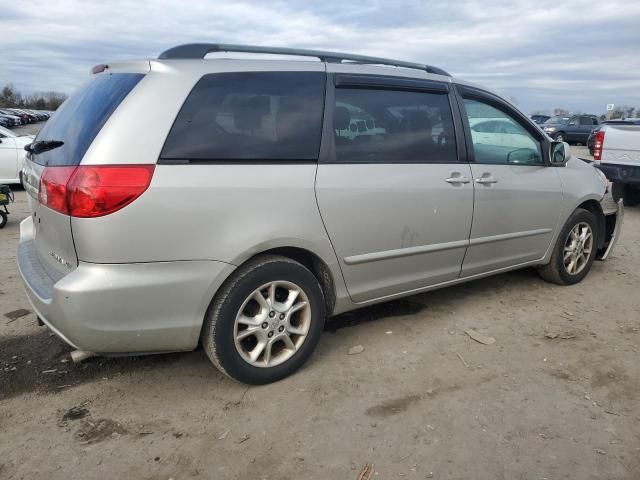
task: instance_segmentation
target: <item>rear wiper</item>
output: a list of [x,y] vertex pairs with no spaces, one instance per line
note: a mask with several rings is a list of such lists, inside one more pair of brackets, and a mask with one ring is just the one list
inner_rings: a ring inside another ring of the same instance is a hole
[[33,154],[37,154],[57,148],[63,145],[64,143],[63,141],[53,140],[45,140],[41,141],[37,141],[29,144],[24,147],[26,151]]

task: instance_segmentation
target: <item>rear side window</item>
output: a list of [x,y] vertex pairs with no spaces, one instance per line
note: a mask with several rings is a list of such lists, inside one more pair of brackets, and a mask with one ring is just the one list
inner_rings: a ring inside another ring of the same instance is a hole
[[49,140],[56,140],[64,142],[62,146],[55,149],[32,156],[33,161],[41,165],[58,166],[78,165],[89,147],[107,120],[124,99],[144,76],[144,74],[124,73],[102,74],[93,78],[72,95],[55,113],[46,123],[44,127],[36,137],[36,141]]
[[453,121],[447,94],[400,90],[345,88],[337,88],[335,95],[334,118],[335,152],[337,161],[347,163],[456,163],[457,159]]
[[582,116],[581,118],[580,116],[580,121],[581,125],[591,126],[593,125],[597,125],[597,123],[594,118],[586,116]]
[[244,72],[209,74],[200,79],[187,98],[174,123],[161,153],[161,159],[202,161],[213,160],[231,161],[236,160],[317,160],[320,146],[324,97],[325,76],[324,72]]

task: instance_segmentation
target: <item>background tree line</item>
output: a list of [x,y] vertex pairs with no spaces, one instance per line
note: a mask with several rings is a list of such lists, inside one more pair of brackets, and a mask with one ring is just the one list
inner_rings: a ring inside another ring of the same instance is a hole
[[55,110],[66,100],[67,95],[63,93],[54,91],[40,92],[24,95],[11,84],[6,84],[0,93],[0,108],[23,108],[39,110]]
[[[640,115],[640,108],[636,109],[637,108],[627,105],[615,105],[613,111],[608,112],[605,114],[597,115],[601,120],[612,119],[610,120],[616,119],[633,118]],[[570,116],[571,114],[568,110],[561,108],[555,108],[552,110],[537,110],[531,113],[534,114],[549,115],[560,116]],[[587,115],[591,115],[578,110],[573,112],[574,115],[578,115],[582,114]]]

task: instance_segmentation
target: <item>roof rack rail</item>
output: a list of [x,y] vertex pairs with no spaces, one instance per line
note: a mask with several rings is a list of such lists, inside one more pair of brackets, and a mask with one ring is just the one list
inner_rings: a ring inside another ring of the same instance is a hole
[[447,76],[452,76],[445,71],[437,67],[429,65],[368,56],[347,54],[317,50],[298,49],[290,48],[257,46],[245,45],[223,44],[194,43],[177,46],[160,53],[158,59],[203,59],[208,53],[219,52],[234,52],[299,56],[314,57],[319,58],[322,62],[339,63],[345,61],[362,64],[377,64],[423,70],[429,73]]

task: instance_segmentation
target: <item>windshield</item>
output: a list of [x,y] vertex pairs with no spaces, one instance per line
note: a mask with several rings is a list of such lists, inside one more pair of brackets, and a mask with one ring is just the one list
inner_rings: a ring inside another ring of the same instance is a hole
[[143,74],[125,73],[103,74],[93,78],[67,99],[46,124],[36,137],[35,141],[58,141],[63,142],[63,146],[31,156],[37,164],[52,166],[69,165],[78,165],[92,142],[110,116],[128,94],[143,77]]
[[11,131],[5,128],[0,126],[0,136],[1,136],[12,138],[17,136]]
[[569,117],[561,116],[554,116],[544,122],[544,124],[566,124],[569,119]]

